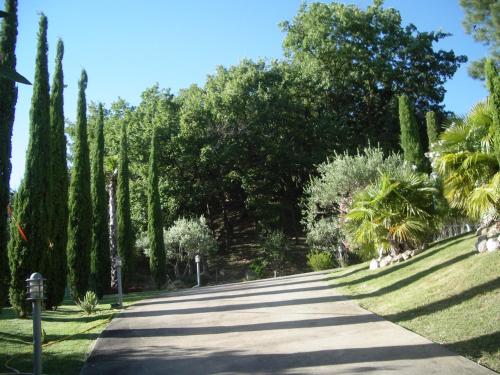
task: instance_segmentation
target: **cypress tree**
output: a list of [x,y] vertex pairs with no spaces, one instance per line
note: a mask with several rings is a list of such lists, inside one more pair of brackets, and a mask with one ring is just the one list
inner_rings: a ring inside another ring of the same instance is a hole
[[31,273],[36,271],[46,275],[48,270],[47,263],[47,255],[53,245],[50,236],[51,209],[50,204],[50,104],[47,59],[47,18],[42,14],[40,18],[34,83],[30,114],[30,136],[24,176],[15,199],[9,246],[9,262],[11,273],[10,298],[11,304],[21,316],[25,315],[27,307],[25,300],[25,280]]
[[91,287],[95,292],[98,298],[102,298],[105,291],[110,286],[111,278],[109,236],[107,202],[107,195],[105,186],[104,165],[104,123],[103,106],[99,103],[98,112],[97,125],[95,129],[92,151],[92,188],[91,186],[93,218],[92,229],[91,263],[90,280]]
[[118,165],[117,198],[117,215],[118,221],[117,236],[118,252],[122,262],[122,270],[123,286],[126,290],[130,284],[132,279],[133,259],[134,237],[132,230],[130,207],[129,176],[128,161],[128,146],[126,125],[124,122],[121,129],[120,150]]
[[74,143],[73,168],[72,168],[69,192],[69,210],[67,255],[68,265],[68,281],[71,292],[74,298],[82,298],[87,291],[88,285],[90,266],[92,206],[90,190],[90,172],[86,109],[86,103],[85,92],[87,84],[87,74],[83,69],[79,83],[79,91],[77,107],[77,112],[76,133]]
[[[7,251],[8,235],[8,229],[7,208],[9,204],[10,181],[11,167],[11,142],[13,125],[15,113],[15,107],[17,100],[17,89],[14,81],[6,79],[0,79],[0,309],[6,304],[8,296],[9,272]],[[14,70],[16,65],[16,60],[15,51],[17,36],[17,0],[5,0],[5,12],[9,12],[9,16],[3,19],[0,41],[0,64]]]
[[399,97],[399,114],[401,137],[401,146],[403,150],[405,160],[416,166],[417,171],[424,171],[426,168],[426,162],[422,145],[420,139],[418,125],[408,98],[405,94]]
[[494,145],[496,156],[500,166],[500,77],[494,63],[491,59],[487,59],[485,65],[485,74],[487,87],[490,95],[489,101],[490,99],[492,101],[493,115],[494,137]]
[[157,131],[155,127],[152,137],[149,164],[148,187],[148,233],[150,248],[150,268],[152,276],[158,290],[166,283],[166,258],[163,237],[163,224],[158,185],[158,144]]
[[62,41],[58,39],[55,66],[55,72],[51,89],[50,106],[51,132],[51,166],[52,180],[51,185],[52,225],[52,247],[48,255],[49,268],[46,276],[49,281],[47,285],[47,298],[45,302],[47,308],[55,308],[63,301],[66,284],[66,278],[67,270],[66,257],[68,214],[68,174],[66,160],[66,146],[63,93],[64,85],[62,62],[64,51],[64,46]]
[[430,150],[430,146],[438,141],[439,132],[438,132],[436,116],[435,112],[431,111],[430,111],[426,113],[426,126],[429,144],[429,148]]

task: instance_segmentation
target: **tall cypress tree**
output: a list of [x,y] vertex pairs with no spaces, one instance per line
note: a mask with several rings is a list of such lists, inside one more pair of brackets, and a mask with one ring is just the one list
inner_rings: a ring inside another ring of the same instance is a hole
[[98,111],[97,125],[94,132],[94,137],[92,151],[92,188],[91,186],[93,218],[92,229],[91,263],[90,282],[91,288],[95,291],[98,298],[102,298],[105,291],[110,286],[111,278],[109,236],[108,220],[107,201],[107,195],[105,186],[104,163],[104,117],[102,104],[99,104]]
[[437,143],[439,134],[437,126],[436,113],[432,111],[430,111],[426,113],[426,126],[428,138],[429,146],[429,149],[432,144]]
[[[7,208],[9,204],[10,179],[11,169],[11,142],[13,125],[15,113],[15,107],[17,100],[17,89],[14,81],[6,79],[0,79],[0,308],[6,304],[8,295],[9,273],[7,250],[8,236],[8,231]],[[5,12],[9,13],[8,17],[4,18],[2,25],[0,40],[0,65],[15,69],[16,63],[15,51],[17,36],[17,0],[5,0]]]
[[64,79],[62,65],[64,46],[62,41],[58,39],[55,66],[55,72],[51,89],[50,107],[51,125],[51,164],[52,180],[51,184],[52,230],[51,240],[53,245],[49,252],[48,260],[50,267],[46,276],[48,280],[47,297],[45,303],[47,308],[53,308],[57,306],[63,301],[66,284],[67,265],[66,257],[68,215],[68,175],[66,159],[66,146],[63,91],[64,87]]
[[163,223],[158,185],[158,140],[157,131],[155,127],[152,135],[149,165],[148,188],[148,233],[150,248],[150,269],[157,288],[159,289],[166,283],[166,258],[163,237]]
[[42,14],[40,18],[34,83],[30,114],[30,137],[23,180],[16,195],[11,228],[11,236],[9,244],[9,263],[11,271],[10,300],[12,305],[22,317],[26,314],[25,291],[25,280],[31,273],[36,271],[46,275],[48,270],[47,263],[47,255],[52,247],[52,240],[50,236],[51,211],[50,204],[50,112],[49,79],[47,63],[47,18]]
[[117,194],[117,213],[118,221],[117,236],[118,252],[122,261],[122,275],[124,288],[127,289],[131,282],[132,278],[133,261],[134,237],[131,220],[130,203],[129,178],[128,157],[128,146],[126,125],[124,122],[121,129],[120,148],[118,171]]
[[493,61],[494,60],[488,59],[485,64],[485,74],[487,87],[490,95],[489,101],[490,99],[492,101],[493,115],[494,137],[494,144],[496,156],[499,164],[500,164],[500,77]]
[[401,146],[403,150],[405,160],[416,166],[418,171],[424,171],[426,168],[426,162],[423,149],[420,138],[418,126],[417,122],[408,98],[405,94],[399,97],[399,114],[401,137]]
[[67,258],[68,262],[68,281],[72,294],[74,298],[82,298],[88,288],[90,265],[91,229],[92,215],[92,206],[90,190],[90,172],[89,153],[87,129],[86,102],[85,92],[87,85],[87,74],[83,69],[79,83],[79,91],[77,107],[77,114],[76,133],[74,143],[73,168],[72,168],[69,192],[69,212]]

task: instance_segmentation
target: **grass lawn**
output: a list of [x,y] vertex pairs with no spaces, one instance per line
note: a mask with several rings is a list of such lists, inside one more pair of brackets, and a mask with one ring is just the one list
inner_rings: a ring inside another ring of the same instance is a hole
[[439,343],[464,356],[500,373],[500,252],[479,254],[474,249],[476,237],[471,234],[436,244],[411,260],[374,271],[368,270],[368,263],[352,266],[333,273],[330,280],[331,284],[340,289],[343,294],[357,300],[361,306],[433,341]]
[[[89,316],[85,315],[72,301],[68,300],[55,311],[44,311],[42,318],[42,328],[46,334],[43,350],[43,374],[66,375],[78,374],[92,343],[107,325],[111,319],[118,311],[110,309],[110,303],[116,302],[116,296],[105,296],[99,305],[97,313]],[[24,372],[32,372],[32,319],[18,319],[12,309],[6,307],[0,315],[0,374],[8,371],[5,365],[7,361],[9,366]],[[124,305],[127,306],[142,299],[155,296],[163,292],[150,292],[132,293],[124,296]]]

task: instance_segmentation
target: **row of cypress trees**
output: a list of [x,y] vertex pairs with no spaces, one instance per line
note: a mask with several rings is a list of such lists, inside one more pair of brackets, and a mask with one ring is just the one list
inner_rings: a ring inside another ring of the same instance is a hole
[[[104,130],[103,107],[99,104],[99,113],[92,151],[92,174],[90,167],[85,92],[87,84],[87,74],[83,69],[79,83],[76,130],[73,153],[73,164],[68,190],[68,173],[66,157],[66,139],[64,131],[64,78],[62,64],[64,49],[63,42],[59,39],[57,46],[55,72],[50,93],[47,54],[47,17],[42,14],[40,18],[34,83],[30,114],[30,133],[24,177],[14,197],[8,247],[8,267],[0,269],[0,291],[9,290],[10,302],[20,316],[25,316],[27,312],[25,279],[34,271],[40,272],[48,279],[46,308],[54,309],[63,301],[66,284],[74,298],[81,298],[88,289],[93,289],[100,298],[110,284],[110,265],[108,219],[104,169]],[[122,218],[124,232],[118,234],[123,243],[120,253],[130,268],[128,258],[133,246],[125,233],[131,232],[128,185],[128,174],[126,129],[123,130],[119,180],[119,206],[118,217]],[[2,157],[2,188],[4,179],[8,182],[6,170],[10,171],[10,136],[2,133],[0,138]],[[9,104],[4,95],[0,100],[0,121],[13,121],[16,91],[14,85]],[[7,0],[6,10],[14,14],[17,8],[16,0]],[[7,233],[2,226],[3,221],[0,225],[0,240],[6,243]],[[2,36],[9,35],[15,39],[16,32],[4,32],[7,27],[4,22]],[[2,189],[2,207],[7,207],[8,202]],[[5,304],[6,297],[0,293],[1,306]],[[5,255],[4,247],[0,247],[0,258]],[[3,91],[7,86],[2,79],[0,86]],[[6,147],[5,139],[9,139],[9,148]]]

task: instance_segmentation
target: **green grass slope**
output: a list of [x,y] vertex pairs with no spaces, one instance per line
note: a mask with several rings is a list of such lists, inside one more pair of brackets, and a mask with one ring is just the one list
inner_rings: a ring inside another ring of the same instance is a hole
[[361,306],[433,341],[439,343],[464,356],[500,373],[500,252],[479,254],[474,249],[476,237],[471,234],[436,244],[411,260],[374,271],[369,271],[367,263],[346,268],[333,273],[330,280],[332,285],[337,288],[345,295],[359,302]]
[[[93,342],[108,324],[117,311],[110,308],[110,303],[116,302],[116,296],[106,296],[98,306],[98,312],[89,316],[84,314],[72,301],[67,301],[55,311],[44,311],[42,315],[42,328],[45,332],[45,342],[42,349],[43,373],[51,375],[69,375],[78,374],[90,349]],[[7,370],[6,365],[24,372],[32,372],[32,319],[18,319],[11,308],[5,308],[0,315],[0,373],[12,373]],[[157,295],[161,292],[155,291],[151,292],[131,293],[124,296],[124,305],[126,306],[143,299]]]

